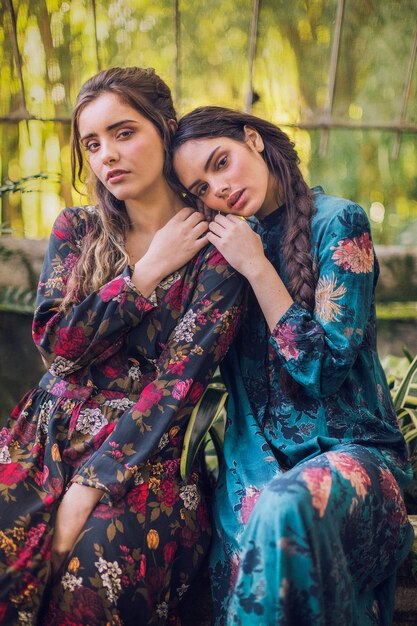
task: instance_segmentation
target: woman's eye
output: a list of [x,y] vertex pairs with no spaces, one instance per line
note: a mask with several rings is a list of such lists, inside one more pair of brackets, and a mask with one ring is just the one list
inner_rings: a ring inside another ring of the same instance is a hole
[[92,141],[85,144],[85,149],[90,152],[94,152],[99,146],[99,143],[95,141]]
[[217,167],[219,169],[225,166],[227,162],[227,156],[224,156],[218,160]]
[[204,184],[200,186],[197,192],[198,197],[199,197],[203,196],[206,192],[208,188],[208,185],[206,184]]
[[122,139],[127,138],[132,135],[133,131],[129,129],[126,129],[121,131],[117,134],[117,138],[121,138]]

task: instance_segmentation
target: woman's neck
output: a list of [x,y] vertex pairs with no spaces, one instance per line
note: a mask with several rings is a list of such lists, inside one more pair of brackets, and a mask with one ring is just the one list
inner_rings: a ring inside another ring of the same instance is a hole
[[181,200],[167,184],[165,188],[157,192],[159,193],[152,193],[152,197],[135,200],[129,200],[125,202],[126,209],[131,223],[131,231],[135,232],[138,231],[149,234],[153,234],[167,223],[184,205]]

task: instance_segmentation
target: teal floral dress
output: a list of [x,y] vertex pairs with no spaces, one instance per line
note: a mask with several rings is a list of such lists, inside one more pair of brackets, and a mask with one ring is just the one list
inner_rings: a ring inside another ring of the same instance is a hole
[[[131,283],[129,268],[65,313],[60,308],[69,271],[74,267],[90,220],[96,219],[93,207],[63,210],[54,226],[42,272],[32,337],[49,367],[38,386],[23,398],[0,435],[0,624],[26,625],[42,624],[74,626],[158,624],[178,624],[176,609],[205,557],[212,536],[198,461],[187,483],[181,481],[179,468],[183,437],[191,411],[236,334],[244,281],[212,246],[207,247],[181,269],[162,281],[150,298],[144,298]],[[50,581],[50,549],[56,510],[66,489],[72,482],[102,489],[105,495],[93,511],[61,573],[54,581]]]
[[[400,491],[411,476],[403,438],[399,431],[386,380],[377,355],[374,293],[379,271],[372,244],[368,220],[362,208],[349,201],[325,195],[321,188],[314,188],[315,214],[312,223],[312,250],[318,273],[315,310],[311,313],[294,302],[270,334],[253,293],[237,339],[221,367],[229,392],[224,454],[216,495],[214,546],[210,560],[216,625],[273,626],[360,626],[392,624],[393,592],[396,568],[409,550],[413,538]],[[283,279],[287,281],[281,243],[285,229],[285,211],[279,209],[254,226],[262,237],[265,253]],[[282,383],[285,370],[297,386],[290,394]]]

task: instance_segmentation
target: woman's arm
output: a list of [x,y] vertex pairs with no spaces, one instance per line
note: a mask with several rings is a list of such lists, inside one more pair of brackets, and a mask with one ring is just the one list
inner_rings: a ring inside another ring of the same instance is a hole
[[[40,279],[33,329],[34,340],[44,360],[55,368],[57,375],[65,375],[92,363],[104,355],[108,357],[119,349],[125,335],[135,326],[141,322],[146,313],[155,308],[156,302],[152,293],[160,280],[189,260],[207,241],[199,236],[203,226],[200,215],[196,223],[191,209],[184,209],[175,216],[173,227],[170,222],[158,232],[148,254],[137,263],[133,275],[129,268],[79,303],[73,305],[64,312],[60,307],[66,292],[66,285],[71,269],[77,261],[80,253],[80,244],[86,229],[85,219],[82,219],[83,209],[66,209],[58,217],[53,228]],[[139,289],[142,284],[148,297],[144,296]]]
[[73,482],[107,491],[106,499],[119,499],[133,483],[134,477],[144,464],[170,442],[177,435],[178,428],[184,428],[193,407],[197,402],[237,332],[244,279],[228,265],[216,249],[210,248],[198,260],[201,265],[196,284],[190,285],[194,293],[191,305],[172,333],[157,363],[158,376],[144,388],[137,402],[119,418],[117,425],[109,437],[76,474]]
[[270,330],[274,329],[276,324],[292,304],[293,300],[282,280],[271,263],[265,256],[260,236],[252,230],[247,222],[233,215],[218,215],[210,225],[210,232],[206,238],[217,247],[230,264],[248,280],[256,296]]
[[317,253],[318,278],[315,309],[312,313],[293,301],[281,279],[265,256],[260,239],[245,223],[234,216],[217,216],[215,222],[219,222],[217,229],[210,223],[209,240],[216,245],[232,265],[247,277],[257,297],[271,332],[270,341],[285,368],[294,380],[304,387],[308,394],[318,397],[326,396],[337,392],[355,362],[364,337],[372,305],[375,279],[374,268],[375,260],[368,219],[359,205],[345,203],[329,219],[322,234]]
[[83,208],[78,209],[65,209],[58,217],[53,227],[39,282],[36,308],[33,325],[33,338],[43,358],[50,366],[53,362],[57,375],[64,375],[74,371],[97,359],[102,353],[119,347],[119,342],[130,329],[141,321],[146,313],[155,307],[154,303],[140,294],[130,280],[130,273],[128,269],[79,303],[71,306],[65,311],[60,307],[66,293],[66,287],[70,272],[78,260],[80,253],[80,246],[86,231],[86,213]]

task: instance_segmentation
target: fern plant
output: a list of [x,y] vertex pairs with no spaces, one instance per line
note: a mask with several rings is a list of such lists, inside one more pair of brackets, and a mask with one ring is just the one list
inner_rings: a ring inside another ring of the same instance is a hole
[[408,363],[408,367],[401,378],[389,377],[394,406],[399,424],[407,445],[413,469],[413,480],[406,488],[404,493],[407,509],[409,514],[417,514],[417,356],[413,358],[405,349],[404,353]]

